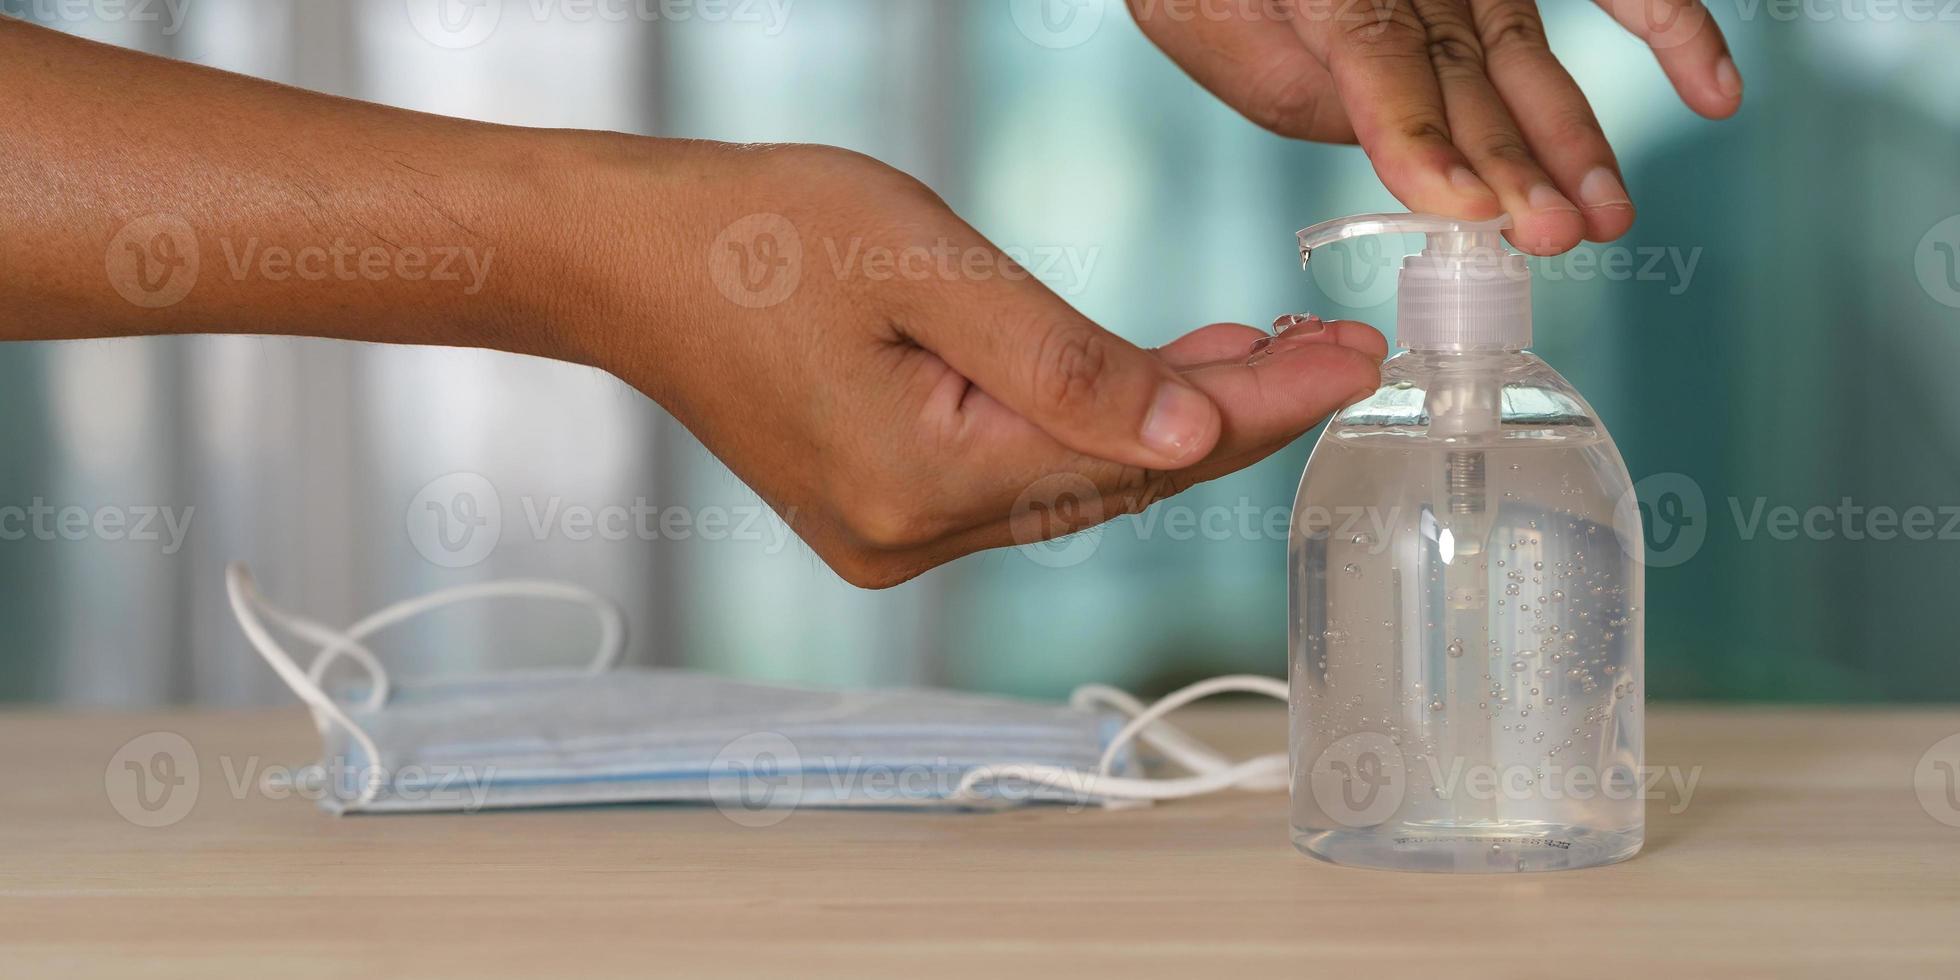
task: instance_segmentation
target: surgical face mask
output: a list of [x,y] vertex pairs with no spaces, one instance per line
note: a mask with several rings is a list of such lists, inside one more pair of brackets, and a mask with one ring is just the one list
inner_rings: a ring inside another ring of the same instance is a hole
[[[333,812],[469,811],[486,808],[657,802],[711,803],[759,822],[801,806],[991,808],[1029,803],[1114,806],[1234,789],[1277,791],[1288,786],[1284,752],[1235,763],[1161,719],[1180,705],[1223,691],[1248,691],[1286,698],[1285,683],[1270,678],[1226,677],[1196,684],[1147,708],[1125,693],[1099,685],[1079,689],[1067,706],[930,690],[822,691],[758,684],[684,671],[618,667],[625,640],[624,617],[612,603],[575,585],[538,581],[510,581],[460,587],[390,606],[341,631],[277,608],[261,597],[247,569],[235,563],[226,573],[230,603],[248,640],[309,708],[325,744],[325,758],[301,786]],[[593,609],[601,636],[596,653],[583,669],[529,669],[478,676],[397,682],[365,643],[370,635],[453,602],[547,598]],[[273,633],[274,627],[320,647],[304,670]],[[1186,771],[1180,778],[1146,778],[1138,746]],[[344,660],[361,669],[356,683],[333,683],[334,666]]]

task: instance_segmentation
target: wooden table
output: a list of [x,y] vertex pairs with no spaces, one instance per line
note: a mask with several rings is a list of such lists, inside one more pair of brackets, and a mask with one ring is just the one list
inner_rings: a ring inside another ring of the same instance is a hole
[[[234,794],[229,784],[251,764],[304,764],[317,752],[312,730],[298,711],[153,716],[0,714],[0,977],[551,977],[576,974],[811,977],[1032,975],[1449,977],[1960,976],[1960,828],[1937,822],[1914,792],[1915,768],[1932,745],[1960,730],[1960,711],[1653,710],[1649,762],[1703,770],[1688,807],[1670,814],[1675,797],[1651,803],[1647,851],[1617,867],[1547,875],[1432,876],[1343,869],[1298,856],[1286,842],[1284,797],[1235,795],[1122,812],[1033,809],[983,815],[801,811],[767,830],[740,827],[713,809],[632,807],[436,816],[330,818],[305,801]],[[149,732],[179,733],[196,749],[201,786],[187,815],[169,827],[139,828],[111,806],[104,771],[126,741]],[[1240,708],[1195,714],[1191,727],[1246,750],[1283,745],[1282,712]]]

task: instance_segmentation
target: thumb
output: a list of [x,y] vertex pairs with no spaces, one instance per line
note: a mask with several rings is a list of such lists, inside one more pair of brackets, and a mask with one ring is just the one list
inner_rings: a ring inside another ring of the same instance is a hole
[[1211,399],[1161,360],[1082,316],[1037,281],[1009,282],[995,280],[919,322],[904,325],[911,336],[978,387],[1071,450],[1111,462],[1150,469],[1177,469],[1207,457],[1220,439],[1221,415]]

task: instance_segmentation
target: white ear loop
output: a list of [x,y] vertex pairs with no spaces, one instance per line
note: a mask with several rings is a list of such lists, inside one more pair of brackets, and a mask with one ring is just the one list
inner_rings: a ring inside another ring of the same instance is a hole
[[[1161,720],[1167,714],[1202,698],[1229,692],[1264,694],[1285,701],[1290,697],[1285,681],[1245,674],[1208,679],[1175,691],[1146,708],[1126,693],[1099,684],[1079,687],[1070,700],[1076,707],[1110,706],[1131,717],[1128,723],[1113,738],[1093,772],[1063,767],[1013,764],[980,766],[968,771],[949,798],[956,801],[988,799],[979,787],[1004,780],[1018,780],[1070,792],[1080,799],[1138,803],[1198,796],[1229,789],[1268,792],[1286,789],[1290,784],[1287,753],[1273,753],[1234,763],[1199,740]],[[1154,779],[1112,776],[1113,762],[1132,741],[1144,741],[1193,774],[1185,777]]]
[[622,657],[627,633],[622,612],[612,601],[588,590],[566,583],[541,580],[511,580],[458,586],[392,604],[360,620],[319,651],[308,671],[309,679],[318,686],[338,656],[351,656],[375,677],[365,708],[372,711],[385,704],[391,684],[378,661],[357,642],[388,627],[452,604],[496,598],[529,598],[564,601],[588,607],[597,615],[601,631],[597,652],[586,671],[597,674],[612,670]]
[[344,644],[351,655],[375,672],[377,688],[386,680],[370,651],[334,631],[271,606],[263,600],[246,565],[235,561],[226,568],[226,585],[231,608],[249,642],[311,710],[317,727],[324,733],[330,724],[339,724],[360,747],[371,765],[366,784],[352,806],[369,805],[380,791],[383,778],[379,750],[371,737],[298,666],[260,619],[261,614],[309,641]]
[[[362,710],[375,711],[387,702],[393,686],[383,665],[361,641],[384,629],[450,604],[493,598],[534,598],[572,602],[592,609],[598,617],[601,635],[596,656],[586,669],[593,674],[613,670],[623,654],[626,636],[623,614],[611,600],[572,584],[539,580],[515,580],[464,585],[395,603],[367,616],[343,632],[273,606],[259,592],[247,566],[236,561],[227,567],[226,584],[232,610],[249,642],[311,710],[317,728],[325,735],[330,725],[340,725],[359,745],[372,764],[366,785],[350,808],[371,804],[385,781],[378,750],[371,737],[323,690],[324,675],[340,655],[352,658],[371,676],[371,689]],[[261,616],[299,637],[322,646],[305,672],[265,626]]]

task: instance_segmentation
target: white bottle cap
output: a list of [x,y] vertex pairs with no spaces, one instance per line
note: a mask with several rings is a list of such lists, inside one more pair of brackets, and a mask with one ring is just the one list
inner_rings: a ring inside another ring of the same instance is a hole
[[1400,276],[1397,337],[1398,345],[1409,349],[1458,351],[1484,349],[1522,350],[1532,342],[1530,270],[1523,256],[1505,250],[1501,233],[1513,225],[1509,216],[1478,222],[1424,214],[1403,213],[1361,215],[1325,222],[1298,233],[1303,264],[1315,249],[1352,238],[1386,234],[1424,233],[1428,240],[1421,254],[1406,256]]

